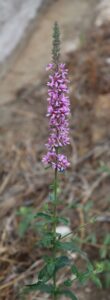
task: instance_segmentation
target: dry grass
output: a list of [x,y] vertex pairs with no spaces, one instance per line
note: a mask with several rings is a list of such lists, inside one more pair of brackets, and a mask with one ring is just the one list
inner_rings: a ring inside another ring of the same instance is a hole
[[[22,206],[33,207],[37,212],[42,207],[43,203],[47,200],[49,191],[49,185],[52,180],[52,172],[45,170],[41,163],[42,154],[44,153],[44,145],[48,133],[47,128],[47,122],[45,119],[46,106],[45,99],[46,92],[45,85],[46,80],[43,77],[43,84],[36,86],[27,86],[16,93],[16,101],[11,103],[4,107],[2,113],[4,117],[0,124],[1,137],[0,154],[0,255],[0,300],[12,300],[19,299],[19,292],[21,287],[29,281],[34,281],[38,270],[42,262],[41,258],[42,254],[39,250],[34,247],[37,237],[34,232],[30,229],[23,239],[19,239],[18,228],[20,220],[15,212]],[[105,25],[96,32],[93,32],[87,39],[87,44],[77,53],[72,53],[68,59],[71,81],[71,107],[73,116],[71,119],[71,144],[68,150],[71,166],[65,176],[61,174],[61,184],[62,192],[61,194],[62,204],[59,208],[59,212],[63,215],[69,215],[72,231],[76,232],[78,225],[81,229],[79,233],[82,239],[93,230],[96,230],[98,238],[96,245],[89,244],[83,245],[87,250],[91,258],[98,257],[99,249],[101,246],[101,241],[100,232],[106,233],[109,229],[110,220],[109,203],[107,200],[110,192],[110,174],[101,174],[98,170],[102,162],[109,166],[110,148],[109,136],[99,142],[94,143],[92,136],[92,123],[94,120],[95,101],[97,101],[97,96],[110,93],[110,83],[109,76],[110,64],[106,63],[106,60],[109,55],[109,26]],[[91,198],[94,205],[90,212],[90,219],[94,216],[102,216],[105,218],[103,222],[98,219],[96,224],[85,224],[85,217],[83,207]],[[81,204],[79,208],[69,210],[68,206],[76,203]],[[35,298],[31,293],[26,299],[31,300]],[[37,299],[42,299],[39,294],[36,294]],[[106,133],[106,122],[104,126]],[[96,121],[96,131],[97,129],[97,119]]]

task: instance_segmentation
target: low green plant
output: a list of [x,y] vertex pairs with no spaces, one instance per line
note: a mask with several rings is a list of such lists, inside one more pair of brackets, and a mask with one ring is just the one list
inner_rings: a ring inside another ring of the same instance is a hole
[[[30,227],[34,230],[37,230],[37,234],[39,234],[39,240],[35,245],[41,249],[45,249],[46,253],[42,258],[42,266],[41,270],[37,273],[37,280],[34,284],[30,284],[25,287],[23,291],[24,295],[30,292],[37,291],[51,295],[52,299],[59,299],[61,295],[65,295],[69,299],[77,300],[77,298],[73,291],[73,285],[76,280],[80,285],[84,285],[88,280],[92,280],[98,287],[101,287],[101,282],[98,276],[102,271],[102,265],[98,264],[94,267],[90,262],[87,256],[87,254],[80,249],[78,241],[75,234],[71,232],[68,234],[62,236],[62,235],[53,231],[54,223],[57,225],[61,224],[68,225],[68,219],[63,217],[58,216],[58,214],[54,215],[54,200],[50,200],[46,203],[45,210],[37,213],[34,212],[34,208],[29,208],[21,207],[17,214],[21,219],[19,230],[20,236],[22,239],[26,232]],[[71,257],[70,253],[77,253],[79,257],[85,261],[85,270],[81,271],[78,268]],[[68,275],[63,282],[57,285],[57,279],[59,278],[62,268],[66,274],[66,267],[68,270]],[[55,188],[53,183],[53,185],[53,192]],[[50,199],[54,199],[51,196]],[[57,205],[59,202],[57,199]],[[30,214],[32,216],[29,218]],[[72,288],[72,290],[69,289]]]

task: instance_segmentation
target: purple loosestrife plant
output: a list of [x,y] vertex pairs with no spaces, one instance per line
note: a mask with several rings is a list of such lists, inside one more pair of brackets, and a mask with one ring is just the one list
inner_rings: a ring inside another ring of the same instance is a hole
[[[53,220],[54,220],[52,228],[53,238],[53,261],[55,262],[57,257],[56,256],[57,251],[56,246],[57,239],[58,237],[56,233],[56,228],[58,220],[57,213],[57,208],[58,200],[57,196],[58,176],[58,172],[64,171],[70,165],[68,160],[66,156],[61,153],[61,148],[69,144],[70,143],[69,134],[69,126],[68,117],[70,114],[70,102],[68,94],[69,94],[68,83],[69,83],[68,76],[68,71],[65,66],[66,65],[59,62],[60,52],[59,28],[57,23],[55,23],[53,37],[53,62],[47,66],[47,70],[52,72],[49,76],[49,80],[47,84],[48,88],[48,99],[47,97],[48,105],[47,116],[49,119],[49,134],[48,141],[46,145],[47,150],[47,154],[43,158],[42,160],[45,166],[51,166],[55,171],[54,188],[53,215]],[[53,299],[56,300],[58,295],[56,283],[56,271],[53,274]]]
[[[45,166],[53,167],[54,171],[54,182],[51,187],[52,191],[50,199],[46,205],[44,210],[34,215],[34,219],[36,219],[37,233],[40,233],[40,240],[38,244],[39,247],[44,249],[46,253],[43,257],[44,265],[38,274],[38,279],[34,284],[28,285],[25,291],[38,291],[49,294],[53,300],[57,300],[63,295],[72,300],[77,300],[75,294],[69,289],[73,284],[74,280],[78,280],[80,283],[85,282],[86,279],[93,276],[95,282],[95,274],[93,270],[93,266],[89,263],[86,272],[80,273],[73,261],[70,255],[70,251],[82,254],[80,249],[75,243],[75,239],[71,232],[64,235],[59,234],[57,230],[57,226],[59,223],[68,224],[68,219],[59,216],[57,210],[57,206],[59,202],[58,197],[58,173],[66,170],[69,165],[69,162],[67,158],[62,152],[62,147],[64,147],[70,143],[69,134],[69,125],[68,118],[70,114],[70,106],[68,84],[68,71],[65,66],[65,64],[60,63],[60,49],[59,28],[57,23],[55,23],[53,37],[53,59],[52,63],[48,65],[47,70],[52,73],[49,76],[49,80],[47,84],[48,88],[48,107],[47,116],[49,120],[49,137],[46,145],[47,151],[46,155],[44,156],[42,160]],[[65,266],[70,271],[68,277],[63,280],[59,285],[58,280],[59,276],[59,272],[63,267],[65,275]],[[69,239],[65,240],[68,235]]]

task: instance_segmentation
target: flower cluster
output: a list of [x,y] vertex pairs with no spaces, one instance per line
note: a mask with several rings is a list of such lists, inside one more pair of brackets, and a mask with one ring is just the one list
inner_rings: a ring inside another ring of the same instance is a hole
[[61,171],[65,170],[69,165],[69,163],[66,156],[59,153],[59,148],[60,148],[68,144],[69,144],[69,130],[68,117],[70,113],[70,103],[68,95],[68,71],[65,67],[65,64],[59,64],[56,69],[54,65],[55,64],[49,64],[47,68],[47,70],[51,70],[52,74],[49,77],[49,82],[47,83],[48,87],[48,106],[47,117],[49,117],[49,125],[50,133],[47,144],[46,145],[48,153],[44,156],[42,160],[45,166],[49,166],[48,165],[52,166],[52,168],[57,169]]

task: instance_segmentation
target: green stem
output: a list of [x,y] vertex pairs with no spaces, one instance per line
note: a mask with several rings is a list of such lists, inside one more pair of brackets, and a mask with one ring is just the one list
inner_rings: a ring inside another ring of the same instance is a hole
[[[53,247],[53,258],[55,262],[56,258],[56,224],[57,226],[56,222],[57,206],[57,167],[55,170],[55,174],[54,189],[54,209],[53,214],[54,218],[53,231],[54,236]],[[54,291],[53,300],[56,300],[57,299],[56,292],[56,273],[54,273],[53,278]]]

